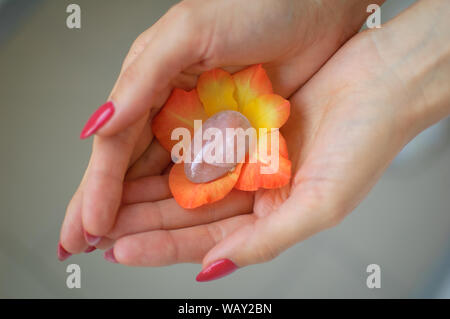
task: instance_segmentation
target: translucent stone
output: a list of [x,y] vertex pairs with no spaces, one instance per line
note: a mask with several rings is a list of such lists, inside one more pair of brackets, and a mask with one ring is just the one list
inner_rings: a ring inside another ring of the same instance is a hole
[[[237,164],[243,160],[250,146],[250,138],[242,134],[251,127],[250,123],[245,116],[238,112],[234,111],[222,111],[212,116],[202,124],[202,129],[196,131],[191,143],[191,163],[186,162],[184,168],[187,178],[194,183],[205,183],[216,179],[223,176],[234,169]],[[234,131],[235,134],[231,134],[230,130],[226,130],[227,128],[234,129],[243,129],[240,131]],[[202,146],[195,148],[197,142]],[[221,146],[219,139],[223,142]],[[237,150],[240,145],[240,152]]]

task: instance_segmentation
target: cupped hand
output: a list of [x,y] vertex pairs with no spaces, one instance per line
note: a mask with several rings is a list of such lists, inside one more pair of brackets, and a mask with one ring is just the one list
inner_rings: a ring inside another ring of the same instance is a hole
[[283,188],[274,190],[259,190],[254,194],[235,190],[223,200],[194,210],[186,210],[178,206],[173,198],[169,199],[170,193],[165,176],[153,176],[129,182],[125,184],[124,201],[128,204],[121,207],[115,227],[98,246],[107,247],[115,241],[113,248],[107,254],[109,260],[132,266],[160,266],[184,262],[203,262],[204,271],[199,275],[198,280],[214,279],[236,268],[270,260],[290,246],[322,230],[337,224],[354,208],[369,190],[396,154],[412,136],[407,124],[404,108],[397,106],[408,105],[408,96],[397,79],[389,73],[383,60],[374,53],[376,44],[369,31],[352,38],[302,89],[291,97],[291,115],[287,123],[281,130],[288,144],[293,172],[291,184]]
[[[154,25],[138,37],[130,49],[109,99],[113,103],[102,109],[108,111],[102,117],[110,119],[101,127],[83,131],[82,138],[96,133],[91,158],[82,181],[68,206],[60,237],[59,254],[61,260],[73,253],[78,253],[90,246],[98,245],[101,238],[110,232],[115,222],[117,213],[122,201],[123,184],[125,179],[131,180],[147,176],[160,175],[170,162],[170,157],[153,138],[150,123],[152,117],[164,102],[173,87],[191,88],[195,85],[198,74],[213,67],[224,67],[233,72],[251,64],[263,63],[272,81],[275,92],[288,97],[318,70],[346,39],[356,33],[367,15],[365,8],[370,1],[339,1],[329,5],[323,2],[286,0],[218,1],[193,0],[182,2],[174,7]],[[157,181],[151,180],[150,189],[154,189],[162,179],[156,176]],[[256,197],[262,199],[273,196],[260,192]],[[152,200],[163,198],[153,194]],[[253,198],[247,201],[250,210]],[[193,222],[176,226],[183,227]],[[265,203],[265,199],[256,203]],[[210,216],[215,218],[213,211]]]
[[[332,57],[318,73],[291,98],[291,116],[282,130],[288,145],[293,166],[293,177],[290,185],[282,189],[258,191],[254,197],[250,193],[234,191],[222,201],[193,210],[183,210],[172,199],[154,200],[170,196],[166,178],[159,175],[126,183],[124,199],[129,204],[122,207],[116,225],[101,244],[107,246],[115,241],[113,248],[107,252],[107,258],[112,261],[135,266],[159,266],[183,262],[202,262],[203,270],[196,279],[202,281],[216,279],[240,267],[270,260],[292,245],[322,230],[336,225],[361,201],[395,156],[408,141],[428,126],[450,115],[448,84],[450,77],[450,46],[442,46],[442,40],[449,37],[448,19],[442,13],[430,18],[429,12],[441,12],[450,7],[445,1],[434,0],[421,2],[386,26],[383,30],[360,33],[352,39]],[[411,25],[424,26],[432,18],[435,24],[429,27],[434,33],[431,39],[429,30],[411,30]],[[152,197],[143,193],[143,189],[154,190]],[[399,44],[394,40],[399,37],[408,39]]]

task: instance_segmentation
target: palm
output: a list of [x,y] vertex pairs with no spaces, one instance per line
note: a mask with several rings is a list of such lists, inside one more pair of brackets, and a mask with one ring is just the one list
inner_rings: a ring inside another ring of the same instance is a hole
[[[171,159],[153,139],[150,120],[158,108],[154,107],[151,111],[116,136],[95,138],[94,148],[89,167],[81,185],[69,206],[61,237],[65,247],[77,253],[86,247],[82,232],[83,227],[90,225],[89,231],[97,234],[104,233],[115,225],[107,236],[114,240],[125,235],[148,231],[150,237],[155,229],[171,229],[196,226],[192,229],[197,235],[205,231],[199,226],[212,227],[217,224],[222,231],[222,236],[279,209],[294,190],[287,187],[272,191],[259,191],[255,194],[244,194],[235,191],[224,201],[223,206],[237,198],[242,199],[240,207],[233,207],[233,212],[217,208],[218,212],[213,212],[216,207],[205,209],[211,213],[200,215],[188,214],[176,207],[173,199],[164,200],[162,205],[155,201],[167,198],[167,186],[151,184],[165,170]],[[290,96],[332,55],[339,45],[338,39],[343,41],[357,30],[347,30],[331,28],[323,29],[326,24],[316,24],[314,28],[306,27],[308,16],[290,20],[280,19],[265,24],[255,23],[252,29],[242,23],[249,20],[249,16],[238,16],[242,12],[251,13],[254,3],[248,2],[249,10],[242,10],[232,17],[232,25],[242,29],[231,33],[229,29],[230,21],[217,19],[214,37],[217,41],[209,41],[208,55],[200,57],[172,79],[169,85],[158,92],[154,105],[161,105],[174,86],[193,87],[198,74],[209,68],[232,65],[232,71],[263,60],[273,83],[275,91],[286,97]],[[296,176],[300,173],[300,164],[309,144],[313,141],[312,126],[303,106],[293,97],[293,113],[290,121],[299,120],[304,126],[290,128],[289,123],[283,130],[287,140]],[[158,43],[160,35],[175,36],[171,30],[180,30],[172,26],[179,24],[167,15],[144,35],[141,53],[145,43]],[[127,207],[121,209],[116,219],[116,212],[121,202],[129,203],[149,202],[150,213],[142,214],[127,213],[133,208]],[[163,220],[160,205],[174,209],[164,221],[169,224],[156,225],[151,222],[143,223],[140,219],[153,214],[158,215],[157,220]],[[311,5],[316,6],[315,2],[285,1],[286,6],[276,7],[281,17],[287,16],[283,10],[291,10],[290,5]],[[140,53],[136,48],[125,62],[122,74]],[[263,21],[257,14],[264,14],[267,10],[256,10],[250,20]],[[188,258],[197,261],[204,255],[204,251]],[[236,215],[250,212],[237,224],[233,218],[240,218]],[[299,12],[322,11],[317,6]],[[106,247],[112,243],[105,239],[98,247]],[[215,244],[217,238],[207,244],[203,249],[210,248]],[[124,192],[128,198],[121,199],[122,188]],[[301,72],[297,71],[301,61]],[[233,5],[225,0],[225,5]],[[297,149],[301,144],[301,154]],[[137,264],[130,260],[128,264]],[[242,48],[246,50],[243,55]]]
[[[327,201],[327,210],[334,212],[322,217],[331,224],[335,224],[357,205],[409,137],[396,134],[399,138],[393,139],[393,132],[401,131],[396,122],[396,115],[390,111],[384,112],[382,108],[389,110],[392,97],[380,95],[378,90],[376,96],[372,94],[372,88],[380,84],[379,79],[369,75],[373,64],[384,65],[379,57],[374,56],[374,42],[362,37],[354,37],[325,67],[320,73],[291,98],[291,116],[281,131],[286,138],[293,166],[293,175],[291,185],[275,190],[261,190],[256,193],[253,211],[256,218],[264,218],[269,214],[283,210],[286,201],[293,198],[300,205],[311,207],[319,207],[323,201]],[[391,76],[385,75],[384,81],[393,84],[396,80]],[[397,99],[405,98],[398,92]]]
[[[329,216],[324,216],[333,224],[337,222],[356,206],[369,190],[399,150],[406,142],[408,137],[397,133],[403,129],[398,126],[398,115],[392,111],[392,96],[384,95],[378,89],[375,93],[373,88],[385,82],[395,86],[398,80],[388,72],[383,73],[381,80],[378,74],[374,75],[373,65],[381,66],[385,63],[376,53],[376,39],[359,35],[346,44],[320,72],[298,92],[292,98],[292,114],[282,131],[287,141],[293,165],[293,178],[289,192],[295,196],[295,201],[304,206],[320,207],[323,201],[327,201],[327,210],[334,212]],[[261,199],[262,203],[256,202],[254,207],[280,206],[280,198],[287,199],[286,190],[277,190],[273,192],[265,192]],[[402,92],[397,92],[396,99],[404,99]]]

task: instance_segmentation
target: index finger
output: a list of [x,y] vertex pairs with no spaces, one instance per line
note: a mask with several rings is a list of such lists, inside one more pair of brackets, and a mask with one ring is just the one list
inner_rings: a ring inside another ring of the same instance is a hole
[[115,220],[115,216],[121,202],[124,177],[128,168],[133,151],[137,140],[140,136],[142,129],[148,120],[144,118],[120,134],[110,137],[102,137],[98,136],[94,139],[94,143],[91,158],[90,168],[87,172],[83,193],[82,214],[82,221],[88,242],[93,245],[112,228]]
[[143,50],[127,67],[120,76],[111,97],[114,107],[114,114],[103,127],[98,130],[98,135],[109,136],[116,134],[136,121],[146,112],[150,109],[160,107],[170,92],[173,81],[188,67],[201,61],[202,56],[205,51],[208,28],[200,32],[198,24],[192,16],[192,10],[187,10],[181,6],[177,6],[165,15],[158,25],[158,32],[154,34]]

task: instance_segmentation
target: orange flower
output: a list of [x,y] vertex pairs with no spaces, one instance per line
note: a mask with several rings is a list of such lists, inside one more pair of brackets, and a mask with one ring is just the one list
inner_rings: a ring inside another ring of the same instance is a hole
[[[221,111],[230,110],[241,112],[256,130],[263,128],[270,130],[279,128],[288,120],[290,109],[289,101],[273,93],[271,82],[261,65],[255,65],[231,75],[222,69],[215,69],[201,74],[197,84],[197,88],[189,92],[177,88],[173,90],[171,95],[159,113],[153,118],[152,129],[154,134],[162,146],[171,153],[172,147],[179,141],[171,140],[171,133],[176,128],[183,127],[188,129],[193,137],[194,129],[194,120],[206,120],[211,116]],[[184,172],[184,163],[174,164],[169,176],[169,185],[172,193],[178,204],[184,208],[194,208],[223,199],[233,188],[245,191],[254,191],[260,188],[272,189],[282,187],[289,182],[291,174],[291,164],[288,155],[286,143],[280,132],[279,137],[279,165],[278,170],[272,174],[261,174],[261,167],[267,165],[260,154],[250,154],[255,156],[257,162],[248,162],[249,154],[244,163],[238,164],[235,169],[222,177],[207,183],[194,183],[188,180]],[[263,150],[270,151],[270,138],[264,139],[258,138],[258,145],[267,140],[265,147],[259,146],[255,152]]]

